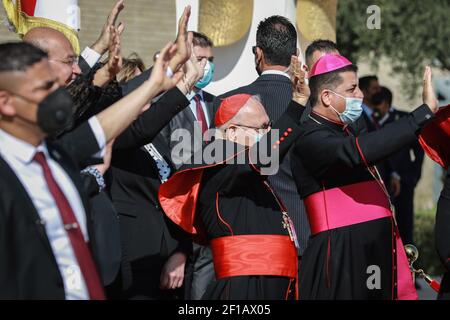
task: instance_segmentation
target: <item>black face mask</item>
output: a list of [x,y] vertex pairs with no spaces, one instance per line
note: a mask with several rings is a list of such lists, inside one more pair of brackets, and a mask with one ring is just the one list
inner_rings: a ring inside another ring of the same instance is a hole
[[73,106],[74,104],[72,98],[65,88],[59,88],[50,94],[38,105],[37,122],[41,130],[51,136],[56,134],[66,128],[72,123],[73,117]]

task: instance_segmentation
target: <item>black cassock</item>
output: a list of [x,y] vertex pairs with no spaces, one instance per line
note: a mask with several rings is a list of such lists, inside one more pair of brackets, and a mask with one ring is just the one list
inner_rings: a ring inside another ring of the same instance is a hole
[[[161,205],[168,216],[185,230],[192,233],[199,231],[207,241],[235,238],[245,235],[262,235],[261,241],[257,246],[255,253],[259,254],[267,247],[270,251],[270,244],[265,238],[280,235],[289,240],[286,245],[292,257],[291,261],[297,271],[295,242],[290,239],[288,229],[284,224],[282,201],[276,195],[268,183],[267,175],[261,174],[264,164],[252,157],[248,148],[229,141],[217,139],[205,147],[205,153],[219,146],[226,151],[223,155],[215,154],[215,161],[211,164],[185,165],[161,187],[159,197]],[[295,281],[294,277],[250,274],[220,278],[210,285],[203,298],[208,299],[295,299]],[[257,148],[264,145],[270,150],[279,152],[280,162],[298,135],[300,119],[304,108],[292,101],[286,112],[275,124],[272,130],[262,139]],[[274,142],[269,138],[278,128],[282,138]],[[234,262],[230,261],[231,268],[241,268],[240,272],[246,272],[246,266],[233,266]],[[217,260],[213,249],[214,262],[217,276]],[[237,164],[238,160],[242,161],[245,158],[245,164]],[[246,253],[250,253],[248,248],[244,248]],[[270,268],[270,263],[265,267]]]
[[416,299],[416,294],[403,250],[394,221],[391,216],[388,199],[379,180],[373,166],[405,145],[414,141],[418,132],[434,116],[428,106],[423,105],[404,118],[377,131],[366,133],[356,125],[344,126],[320,116],[312,111],[301,127],[301,133],[292,150],[292,171],[301,197],[305,200],[309,221],[313,232],[301,262],[299,279],[300,299]]
[[442,280],[439,295],[439,299],[450,300],[450,167],[448,167],[444,185],[444,187],[441,193],[437,208],[436,221],[436,225],[435,229],[436,233],[436,240],[437,248],[441,261],[444,266],[446,271]]

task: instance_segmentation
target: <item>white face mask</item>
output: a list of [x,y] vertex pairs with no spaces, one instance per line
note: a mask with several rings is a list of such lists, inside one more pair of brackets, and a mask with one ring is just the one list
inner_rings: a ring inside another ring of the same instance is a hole
[[330,90],[332,93],[346,100],[346,106],[344,112],[341,113],[337,111],[334,107],[330,105],[330,106],[338,115],[341,121],[345,124],[349,124],[353,123],[357,121],[361,115],[363,110],[362,108],[363,98],[345,97],[335,92]]

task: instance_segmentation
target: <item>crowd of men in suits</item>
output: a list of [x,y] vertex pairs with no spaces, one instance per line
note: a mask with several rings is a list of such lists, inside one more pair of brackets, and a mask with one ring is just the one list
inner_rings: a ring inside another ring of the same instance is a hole
[[[138,58],[122,59],[120,36],[125,26],[115,23],[123,7],[123,1],[119,0],[109,16],[98,40],[77,58],[68,39],[60,32],[47,28],[31,29],[21,42],[0,44],[0,268],[0,299],[201,299],[215,280],[213,257],[209,244],[193,242],[191,236],[166,216],[159,199],[159,188],[207,143],[202,139],[207,131],[215,126],[217,112],[227,98],[243,94],[259,97],[270,120],[276,121],[282,117],[296,92],[287,69],[292,65],[291,55],[298,55],[296,30],[287,19],[279,16],[269,17],[259,24],[254,48],[255,66],[259,76],[254,82],[216,97],[204,90],[214,77],[214,43],[203,34],[186,30],[191,8],[186,8],[180,19],[177,38],[155,55],[155,64],[147,70]],[[384,180],[388,181],[397,211],[400,233],[406,243],[412,242],[414,190],[420,178],[424,153],[417,142],[403,148],[380,165]],[[310,235],[308,218],[291,171],[291,160],[289,152],[280,163],[279,172],[268,179],[282,200],[291,219],[298,243],[296,252],[299,266]],[[392,108],[392,92],[378,84],[377,77],[360,78],[359,85],[364,94],[364,118],[369,131],[375,131],[407,114]],[[324,54],[339,53],[336,43],[326,40],[316,40],[306,49],[304,72],[308,72]],[[193,140],[183,142],[182,152],[175,152],[186,131]],[[312,106],[305,102],[306,111]]]

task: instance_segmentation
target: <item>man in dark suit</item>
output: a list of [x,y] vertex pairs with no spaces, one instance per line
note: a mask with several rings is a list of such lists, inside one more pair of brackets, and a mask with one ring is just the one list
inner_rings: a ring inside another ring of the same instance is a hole
[[[163,136],[158,134],[163,127],[148,126],[145,114],[141,115],[133,126],[134,129],[126,139],[122,136],[115,142],[112,160],[112,169],[113,179],[110,192],[114,205],[119,213],[123,245],[131,271],[131,278],[125,278],[119,279],[117,297],[131,299],[170,299],[181,297],[182,293],[178,290],[183,284],[186,259],[192,250],[192,244],[188,236],[165,216],[159,204],[157,196],[160,186],[175,169],[170,158],[170,143]],[[190,102],[186,96],[201,77],[203,73],[202,69],[208,59],[202,59],[199,64],[192,56],[191,64],[187,66],[187,85],[180,85],[176,88],[165,93],[154,104],[149,111],[157,107],[162,110],[173,109],[180,111],[188,106]],[[186,11],[180,22],[180,29],[177,39],[177,48],[188,47],[187,20]],[[131,81],[126,93],[133,94],[135,87],[153,70],[149,70]],[[182,116],[177,118],[181,125],[186,126],[186,121]],[[196,73],[191,73],[193,67],[197,69]]]
[[[424,152],[419,143],[416,141],[392,155],[389,159],[389,172],[385,173],[385,181],[390,181],[392,174],[397,175],[400,182],[400,189],[398,193],[394,195],[393,203],[396,209],[397,219],[399,231],[405,244],[413,243],[414,215],[414,191],[421,177],[422,165],[424,157]],[[373,96],[373,102],[378,116],[377,120],[381,127],[398,120],[403,117],[408,115],[408,113],[396,109],[392,107],[393,96],[391,91],[385,87],[381,87],[380,91]]]
[[[259,76],[254,82],[246,86],[236,89],[217,97],[214,103],[215,111],[219,107],[221,99],[240,93],[246,93],[260,96],[263,104],[270,119],[275,122],[284,112],[292,97],[292,89],[289,75],[287,74],[292,55],[297,55],[297,34],[295,28],[286,18],[279,16],[272,16],[260,22],[256,37],[256,44],[253,48],[256,70]],[[268,179],[284,202],[294,223],[299,241],[299,255],[301,255],[306,246],[309,236],[309,226],[303,203],[300,199],[293,179],[290,167],[290,155],[288,154],[280,165],[278,173]]]
[[[54,133],[69,121],[72,101],[63,88],[58,88],[58,84],[45,52],[27,43],[5,43],[0,46],[0,141],[1,198],[0,205],[0,297],[14,299],[104,299],[104,293],[91,248],[95,239],[91,231],[89,206],[79,174],[79,164],[117,137],[138,115],[145,103],[151,99],[159,92],[172,88],[181,78],[180,73],[170,79],[166,74],[168,61],[173,54],[174,46],[168,44],[163,50],[150,79],[140,87],[130,96],[116,103],[57,142],[46,139],[49,133]],[[161,125],[156,118],[156,126]],[[57,119],[51,119],[57,113]]]
[[378,79],[378,77],[374,75],[364,76],[359,79],[359,86],[364,95],[363,106],[362,104],[363,110],[363,116],[366,123],[367,130],[370,132],[376,130],[380,128],[380,126],[375,118],[373,102],[372,101],[374,94],[380,91],[380,85]]

